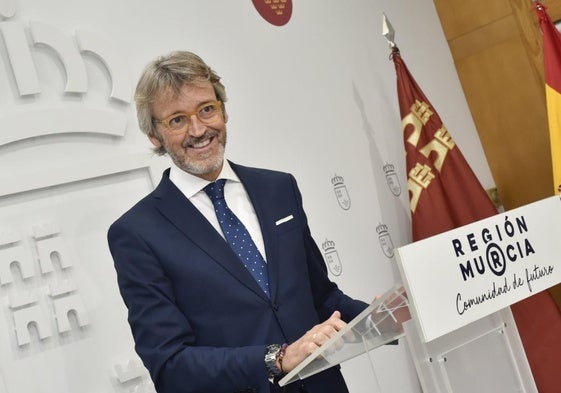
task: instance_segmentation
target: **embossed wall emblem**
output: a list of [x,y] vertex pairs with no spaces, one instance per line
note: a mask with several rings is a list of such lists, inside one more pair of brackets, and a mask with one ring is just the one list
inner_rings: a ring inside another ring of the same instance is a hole
[[393,164],[387,163],[383,168],[388,186],[393,195],[397,197],[401,194],[401,185]]
[[331,180],[338,203],[340,207],[344,210],[349,210],[351,207],[351,200],[347,188],[344,183],[344,178],[340,176],[335,175]]
[[[53,223],[33,225],[31,246],[15,231],[3,233],[0,237],[0,286],[7,288],[9,308],[12,317],[15,346],[20,347],[33,344],[29,329],[30,324],[34,326],[40,341],[59,336],[59,340],[67,340],[72,331],[70,316],[76,321],[78,328],[83,328],[90,324],[89,315],[76,284],[72,278],[73,261],[58,227]],[[19,271],[19,275],[14,277],[13,271]],[[52,314],[45,311],[51,308]],[[55,325],[56,331],[52,330]]]
[[394,254],[394,247],[387,225],[383,224],[379,224],[376,228],[378,234],[379,240],[380,245],[385,256],[389,258],[393,258]]
[[[26,139],[56,134],[77,133],[103,134],[114,136],[123,136],[126,130],[127,114],[126,107],[130,104],[132,97],[132,86],[130,74],[122,51],[110,39],[95,31],[83,29],[76,29],[74,35],[69,35],[64,29],[46,22],[34,20],[27,23],[13,18],[16,9],[13,1],[0,0],[0,13],[7,19],[0,22],[0,33],[5,44],[5,58],[8,63],[4,68],[13,82],[10,88],[3,89],[0,93],[8,96],[22,99],[4,103],[0,116],[0,146]],[[60,101],[45,98],[44,84],[33,54],[40,46],[55,63],[60,62],[64,68],[65,84],[60,87],[63,94],[58,96]],[[110,75],[111,90],[106,104],[93,104],[84,100],[91,88],[88,78],[88,73],[83,55],[90,55],[99,61],[99,65],[106,68]]]
[[[130,170],[148,171],[144,157],[117,156],[107,159],[81,154],[64,156],[66,160],[51,162],[49,157],[63,153],[59,142],[67,143],[70,137],[83,140],[81,146],[88,147],[100,143],[102,148],[124,136],[127,129],[133,86],[126,51],[114,37],[105,36],[103,30],[85,29],[80,26],[58,26],[36,15],[31,21],[18,14],[15,0],[0,0],[0,51],[4,84],[0,90],[0,150],[15,154],[0,188],[0,300],[5,313],[0,349],[3,354],[0,364],[0,392],[20,392],[47,391],[70,392],[79,390],[74,383],[77,379],[90,390],[124,392],[151,393],[155,391],[145,368],[134,353],[132,339],[124,318],[119,320],[118,292],[107,290],[113,277],[102,267],[111,263],[103,252],[103,242],[92,242],[103,223],[86,219],[95,203],[96,221],[113,207],[95,192],[102,188],[115,186],[111,179]],[[27,162],[18,162],[19,157],[30,156],[25,150],[40,145],[44,150]],[[31,177],[27,171],[26,164],[40,164]],[[74,211],[80,198],[90,201]],[[148,188],[153,188],[153,179],[149,177]],[[91,248],[83,252],[85,243]]]
[[322,245],[325,260],[327,264],[329,271],[335,276],[340,276],[342,272],[342,263],[340,259],[337,251],[335,248],[335,242],[330,240],[326,240]]

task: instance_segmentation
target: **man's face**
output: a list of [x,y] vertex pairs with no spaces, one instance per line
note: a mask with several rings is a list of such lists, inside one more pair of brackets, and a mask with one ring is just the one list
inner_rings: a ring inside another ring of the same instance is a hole
[[170,130],[159,121],[156,125],[157,135],[148,137],[156,147],[163,147],[178,167],[187,172],[210,181],[214,181],[220,172],[223,163],[226,140],[226,123],[228,118],[226,113],[220,113],[209,122],[203,124],[195,114],[207,104],[217,100],[212,84],[206,80],[202,80],[185,84],[177,95],[165,92],[155,99],[152,109],[154,118],[161,121],[177,113],[186,113],[190,115],[188,121],[188,128],[179,132]]

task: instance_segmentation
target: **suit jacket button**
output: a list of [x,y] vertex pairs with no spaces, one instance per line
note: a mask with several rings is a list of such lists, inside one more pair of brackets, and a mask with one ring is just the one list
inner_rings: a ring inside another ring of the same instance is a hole
[[273,303],[272,306],[272,307],[274,311],[278,311],[278,307],[279,308],[277,303]]

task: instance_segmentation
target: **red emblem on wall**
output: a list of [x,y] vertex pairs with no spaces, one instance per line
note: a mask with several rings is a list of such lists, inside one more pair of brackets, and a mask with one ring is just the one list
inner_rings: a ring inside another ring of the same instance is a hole
[[281,26],[286,24],[290,20],[292,13],[292,0],[252,0],[255,7],[261,16],[267,21],[272,24],[276,26]]

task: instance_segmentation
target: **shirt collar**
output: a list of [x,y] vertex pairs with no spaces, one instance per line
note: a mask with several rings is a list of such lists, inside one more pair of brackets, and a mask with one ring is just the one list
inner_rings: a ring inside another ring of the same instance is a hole
[[[189,199],[202,190],[202,189],[211,182],[186,172],[175,165],[171,165],[169,179],[174,183],[185,196]],[[232,169],[228,160],[224,158],[224,162],[221,171],[216,179],[225,179],[237,182],[240,182],[240,179]]]

